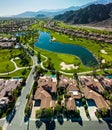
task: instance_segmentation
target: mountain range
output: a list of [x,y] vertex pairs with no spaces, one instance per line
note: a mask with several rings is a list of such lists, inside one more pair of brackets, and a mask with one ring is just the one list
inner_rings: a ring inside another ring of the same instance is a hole
[[92,4],[103,4],[112,3],[112,0],[96,0],[96,1],[80,6],[72,6],[68,8],[63,9],[49,10],[43,9],[45,10],[40,10],[36,12],[30,11],[24,12],[20,14],[12,16],[12,17],[19,18],[34,17],[38,17],[36,18],[40,17],[38,18],[43,17],[53,17],[57,15],[65,13],[65,12],[73,10],[73,11],[78,10],[82,8],[84,8]]
[[76,24],[86,24],[96,22],[102,21],[108,19],[112,17],[112,3],[106,5],[100,4],[93,4],[86,7],[82,9],[80,9],[76,11],[68,11],[63,14],[58,15],[54,17],[54,19],[59,20],[61,20],[67,23]]
[[48,17],[52,17],[56,15],[65,13],[67,11],[73,10],[77,10],[81,8],[78,6],[74,6],[64,9],[48,10],[40,10],[36,12],[28,11],[14,16],[12,17],[17,17],[21,18],[28,17],[39,17],[37,16],[41,17],[40,16]]

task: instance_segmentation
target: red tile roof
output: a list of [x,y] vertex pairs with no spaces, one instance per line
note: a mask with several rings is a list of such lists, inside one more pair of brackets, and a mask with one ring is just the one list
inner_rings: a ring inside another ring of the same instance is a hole
[[96,92],[92,90],[86,86],[83,88],[83,89],[85,97],[87,98],[85,99],[93,99],[95,102],[98,108],[103,108],[104,107],[109,109],[109,106],[108,105],[102,96]]
[[51,100],[51,95],[41,87],[37,88],[37,89],[35,93],[34,98],[36,100],[40,99],[38,100],[41,100],[40,108],[42,109],[45,108],[50,108],[51,107],[50,103],[52,99]]
[[73,98],[69,98],[67,102],[66,101],[66,106],[68,110],[75,110],[76,108],[75,102]]

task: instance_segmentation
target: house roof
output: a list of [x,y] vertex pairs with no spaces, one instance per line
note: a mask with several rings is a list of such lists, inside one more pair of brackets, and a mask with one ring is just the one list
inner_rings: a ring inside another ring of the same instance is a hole
[[44,88],[46,90],[50,90],[52,92],[56,92],[58,90],[56,89],[57,81],[56,80],[52,80],[52,78],[44,78],[46,79],[40,78],[38,81],[38,86],[40,86]]
[[107,89],[109,88],[112,89],[112,79],[104,78],[104,77],[100,79],[102,80],[100,80],[104,88]]
[[1,79],[0,80],[0,91],[5,84],[5,81],[7,80]]
[[[79,92],[79,88],[78,88],[76,83],[74,82],[72,83],[70,83],[66,89],[67,89],[67,93],[71,95],[72,98],[76,99],[80,99],[81,97],[81,93]],[[78,93],[76,94],[73,93]]]
[[84,76],[80,77],[80,80],[83,86],[86,86],[92,89],[92,90],[102,92],[104,90],[102,86],[99,81],[91,76]]
[[0,46],[3,47],[11,47],[15,44],[12,42],[0,42]]
[[68,110],[75,110],[76,108],[75,102],[73,97],[72,99],[71,96],[66,103],[66,106]]
[[40,99],[38,100],[41,100],[40,108],[43,109],[43,108],[47,108],[51,107],[50,104],[50,103],[52,99],[51,100],[51,95],[41,87],[37,88],[37,89],[35,93],[34,98],[36,100]]
[[61,87],[65,87],[66,88],[69,84],[73,82],[73,80],[67,77],[61,76],[60,79],[59,86]]
[[15,89],[19,86],[20,86],[20,85],[22,81],[22,80],[17,79],[19,80],[11,80],[13,79],[9,80],[2,81],[0,88],[0,98],[4,97],[7,90],[9,92]]
[[103,108],[104,107],[109,109],[109,106],[108,105],[102,96],[96,92],[92,90],[86,86],[83,88],[83,89],[85,97],[87,98],[85,99],[93,99],[95,102],[98,108]]

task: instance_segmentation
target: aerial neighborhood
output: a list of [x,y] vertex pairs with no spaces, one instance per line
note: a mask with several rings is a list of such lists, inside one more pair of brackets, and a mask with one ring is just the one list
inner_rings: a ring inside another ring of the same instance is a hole
[[[81,130],[112,130],[112,0],[105,2],[105,0],[99,1],[92,0],[95,2],[90,3],[86,2],[87,5],[68,7],[70,8],[51,10],[41,10],[36,12],[30,11],[19,14],[6,17],[0,14],[0,130],[69,130],[67,129],[74,130],[74,129]],[[41,5],[36,0],[36,5]],[[73,0],[77,3],[77,0]],[[19,7],[19,4],[15,4]]]

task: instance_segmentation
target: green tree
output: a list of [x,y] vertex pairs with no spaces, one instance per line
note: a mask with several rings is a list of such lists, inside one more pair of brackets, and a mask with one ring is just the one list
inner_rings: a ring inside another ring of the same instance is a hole
[[51,108],[47,108],[44,110],[43,111],[41,114],[42,117],[47,118],[51,118],[53,115],[53,109]]
[[24,75],[27,73],[27,72],[26,68],[21,72],[23,76]]
[[108,112],[107,114],[107,109],[106,108],[102,108],[101,111],[103,117],[107,116]]
[[41,61],[41,55],[39,51],[37,56],[38,60],[38,63],[42,62]]
[[56,114],[58,114],[59,115],[62,111],[62,106],[59,104],[57,104],[54,110]]
[[41,117],[41,113],[42,111],[41,110],[37,110],[36,113],[36,118],[40,118]]

